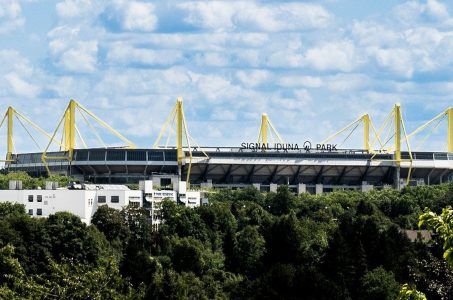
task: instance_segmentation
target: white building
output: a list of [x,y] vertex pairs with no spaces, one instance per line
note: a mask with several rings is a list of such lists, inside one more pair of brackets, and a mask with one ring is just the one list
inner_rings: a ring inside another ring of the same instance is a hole
[[24,205],[29,215],[39,217],[46,217],[57,212],[66,211],[71,213],[80,217],[83,222],[90,224],[93,215],[99,206],[106,205],[113,208],[118,209],[131,204],[132,205],[143,206],[142,191],[132,190],[125,186],[121,185],[84,185],[84,189],[69,189],[65,188],[51,189],[23,190],[19,189],[13,190],[0,190],[0,202],[10,202]]
[[[23,190],[21,182],[14,181],[10,182],[10,190],[0,190],[0,202],[10,202],[24,205],[29,215],[37,217],[46,217],[57,212],[67,211],[80,217],[82,221],[89,225],[94,214],[100,205],[105,205],[120,210],[124,207],[130,205],[135,205],[139,207],[144,207],[149,211],[152,218],[152,223],[157,226],[161,223],[161,204],[164,199],[168,199],[177,202],[179,197],[179,202],[189,207],[195,207],[200,205],[200,192],[186,191],[186,187],[185,182],[181,183],[172,190],[162,190],[154,189],[152,180],[140,181],[140,190],[130,190],[127,186],[121,185],[97,185],[93,184],[73,185],[69,188],[57,188],[57,185],[53,183],[46,183],[46,189],[27,190]],[[174,190],[180,190],[179,194]]]

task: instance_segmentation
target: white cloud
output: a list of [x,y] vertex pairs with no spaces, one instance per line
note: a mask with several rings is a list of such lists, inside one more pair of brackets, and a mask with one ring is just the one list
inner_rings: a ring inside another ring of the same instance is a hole
[[394,48],[392,49],[380,49],[376,50],[375,55],[378,65],[395,73],[398,75],[406,77],[412,77],[414,70],[413,58],[412,54],[409,50],[401,48]]
[[4,78],[9,84],[12,88],[15,95],[20,96],[24,96],[29,98],[33,98],[37,96],[40,91],[39,87],[24,80],[14,73],[9,73],[4,76]]
[[62,51],[58,51],[60,55],[57,64],[66,70],[72,72],[90,73],[96,71],[98,46],[96,41],[80,41],[70,47],[69,47]]
[[349,72],[358,66],[361,62],[359,55],[357,55],[354,44],[350,41],[341,41],[337,42],[331,42],[325,43],[317,47],[309,49],[305,54],[304,63],[316,70],[323,71],[332,70],[336,71],[337,70],[345,72]]
[[24,17],[22,15],[22,11],[21,6],[19,1],[15,0],[0,0],[0,34],[8,33],[24,25],[25,21]]
[[322,86],[323,82],[321,78],[320,77],[310,76],[299,76],[292,75],[288,76],[282,76],[278,81],[278,85],[283,87],[292,88],[297,87],[318,88]]
[[425,7],[426,13],[430,16],[438,20],[442,20],[448,18],[449,14],[447,8],[444,4],[439,2],[436,0],[427,0],[427,3]]
[[237,111],[231,110],[224,107],[217,107],[219,108],[215,108],[210,117],[211,120],[220,121],[233,121],[237,120]]
[[385,25],[379,24],[373,21],[354,21],[352,26],[351,33],[357,43],[362,46],[389,47],[387,46],[395,45],[401,39],[402,33],[394,29],[387,28]]
[[123,42],[117,42],[110,46],[111,49],[108,51],[107,58],[110,64],[115,65],[115,64],[126,65],[136,64],[141,65],[154,65],[165,66],[177,64],[183,60],[183,54],[181,51],[169,49],[159,50],[155,50],[147,48],[136,48],[131,45],[127,44]]
[[19,53],[13,50],[0,50],[0,75],[0,87],[0,95],[7,97],[19,97],[34,98],[40,93],[41,89],[35,82],[41,78],[40,74],[36,72],[30,64],[30,62]]
[[436,0],[427,0],[426,2],[422,2],[418,0],[411,0],[413,1],[408,1],[395,7],[393,11],[396,20],[401,22],[404,24],[413,24],[418,22],[422,22],[426,21],[431,22],[444,22],[448,21],[449,17],[449,13],[447,7],[442,3]]
[[243,70],[236,72],[236,76],[241,82],[244,86],[249,87],[256,87],[268,81],[268,80],[271,76],[271,72],[264,70],[263,70],[241,71]]
[[92,14],[95,10],[95,2],[88,0],[66,0],[56,4],[56,10],[59,17],[64,19],[71,18],[77,18],[86,17]]
[[203,66],[216,67],[225,67],[229,65],[229,59],[226,54],[227,53],[215,52],[202,52],[204,53],[200,53],[195,56],[194,61],[197,65]]
[[237,29],[248,31],[268,31],[272,32],[283,31],[300,30],[326,27],[331,20],[331,16],[329,12],[319,5],[303,3],[261,4],[253,2],[239,1],[212,1],[206,2],[198,1],[180,3],[178,7],[187,12],[186,22],[197,27],[222,31],[229,31]]
[[347,92],[351,92],[366,88],[370,85],[370,79],[366,75],[360,74],[338,74],[333,76],[330,76],[325,79],[327,88],[332,91],[336,93]]
[[157,26],[158,19],[155,13],[155,4],[139,1],[115,0],[112,5],[107,9],[112,9],[113,18],[117,19],[121,26],[124,30],[133,31],[142,31],[146,32],[155,30]]

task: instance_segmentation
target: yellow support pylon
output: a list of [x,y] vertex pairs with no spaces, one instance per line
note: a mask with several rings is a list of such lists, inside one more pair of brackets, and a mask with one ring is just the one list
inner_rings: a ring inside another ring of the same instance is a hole
[[268,142],[267,138],[268,126],[269,120],[267,114],[262,114],[261,128],[260,131],[261,142],[264,144],[267,144]]
[[181,97],[178,97],[176,105],[176,110],[177,128],[176,132],[177,148],[177,153],[178,163],[181,167],[183,161],[185,157],[183,149],[183,126],[184,126],[183,122],[185,122],[184,118],[183,109],[183,101]]
[[168,148],[168,143],[172,134],[173,127],[175,127],[176,135],[176,146],[177,152],[178,172],[181,177],[183,163],[184,164],[186,161],[186,152],[184,148],[184,142],[186,142],[189,155],[189,161],[186,180],[188,189],[190,186],[190,178],[192,162],[192,153],[191,140],[199,148],[206,158],[210,158],[201,147],[193,140],[189,134],[187,124],[184,113],[183,104],[183,99],[180,97],[178,97],[175,105],[170,113],[167,118],[154,144],[153,143],[153,148],[159,148],[159,144],[163,136],[168,132],[167,142],[164,148]]
[[369,138],[370,140],[370,126],[371,120],[370,122],[370,117],[368,114],[364,114],[362,118],[364,129],[364,139],[363,137],[364,143],[364,149],[369,153],[371,152],[371,148]]
[[395,161],[398,167],[401,163],[401,107],[399,103],[396,103],[394,109],[394,123],[395,131],[394,142],[395,152],[394,150],[395,157]]
[[264,113],[263,113],[261,118],[261,122],[260,129],[258,137],[258,143],[261,144],[267,144],[269,141],[269,137],[274,138],[274,142],[280,143],[284,143],[283,140],[280,135],[274,127],[269,119],[268,115]]
[[13,160],[13,155],[15,150],[14,143],[14,128],[15,124],[14,119],[15,117],[19,122],[19,123],[24,129],[39,149],[39,146],[36,140],[31,133],[25,126],[24,122],[33,127],[36,131],[45,136],[51,141],[61,145],[58,141],[52,139],[51,135],[46,132],[37,125],[20,113],[10,106],[7,110],[0,124],[1,128],[6,120],[7,128],[7,149],[6,160],[0,160],[10,164]]
[[[345,132],[351,129],[351,131],[346,138],[342,143],[344,143],[352,134],[361,123],[363,123],[363,149],[370,153],[374,152],[372,144],[379,142],[382,147],[382,143],[378,133],[377,132],[369,115],[370,114],[365,114],[360,117],[343,128],[337,132],[333,134],[321,142],[322,145],[328,143],[344,132]],[[375,141],[370,142],[370,129],[374,134]]]
[[10,106],[7,111],[6,116],[7,114],[7,154],[6,159],[7,161],[11,161],[14,147],[13,140],[13,123],[14,109]]
[[75,147],[76,131],[76,116],[75,112],[77,105],[75,101],[71,99],[69,104],[65,112],[64,117],[65,121],[64,126],[64,136],[65,144],[64,151],[68,151],[68,158],[70,161],[72,160]]
[[[91,112],[85,108],[76,101],[71,99],[50,140],[54,140],[56,135],[63,123],[63,132],[62,151],[67,152],[67,156],[47,156],[47,153],[52,143],[49,143],[42,154],[41,159],[50,175],[50,169],[48,168],[47,159],[64,160],[72,161],[73,159],[74,151],[76,147],[76,135],[78,132],[76,121],[76,111],[79,111],[79,113],[101,143],[106,147],[96,130],[88,121],[83,112],[93,119],[100,125],[108,130],[113,134],[123,141],[127,145],[123,148],[133,149],[137,146],[118,132]],[[80,135],[83,144],[86,144],[81,136]]]
[[448,136],[447,138],[448,146],[448,152],[449,152],[453,153],[453,108],[451,107],[449,108],[448,109],[448,128],[447,132]]

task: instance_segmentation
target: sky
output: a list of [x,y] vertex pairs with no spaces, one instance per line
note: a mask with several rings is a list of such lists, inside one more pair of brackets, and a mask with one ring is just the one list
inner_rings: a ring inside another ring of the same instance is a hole
[[[39,0],[0,0],[0,112],[11,106],[49,132],[53,132],[69,100],[73,98],[141,147],[151,147],[177,97],[183,97],[186,117],[191,137],[201,146],[239,146],[241,142],[256,142],[262,113],[266,113],[286,143],[302,143],[307,140],[319,142],[364,113],[369,113],[378,128],[397,101],[401,103],[408,133],[453,104],[453,1],[428,0],[404,1],[347,0],[301,1],[183,1],[67,0],[61,1]],[[424,144],[418,144],[423,136],[410,142],[413,149],[446,150],[446,124],[444,120]],[[38,148],[18,124],[15,141],[17,151],[35,151],[45,146],[43,139],[38,137]],[[78,124],[88,146],[97,147],[99,143],[80,116]],[[359,127],[344,144],[344,148],[361,148],[361,136]],[[99,130],[108,145],[122,144],[112,135]],[[0,132],[0,154],[5,152],[5,127]],[[343,138],[334,141],[342,145]]]

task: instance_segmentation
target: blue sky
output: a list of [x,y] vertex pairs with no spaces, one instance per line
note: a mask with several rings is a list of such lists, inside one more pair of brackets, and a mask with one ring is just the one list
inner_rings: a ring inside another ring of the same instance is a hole
[[[48,131],[52,131],[69,99],[74,98],[105,120],[141,147],[151,147],[165,118],[178,96],[183,96],[190,132],[199,144],[211,146],[237,146],[243,141],[256,141],[261,113],[266,112],[286,142],[319,141],[365,112],[369,112],[378,126],[396,101],[402,104],[407,127],[411,131],[452,104],[453,28],[453,6],[449,1],[398,1],[330,0],[310,2],[306,1],[169,1],[0,0],[0,111],[12,105]],[[446,149],[446,125],[440,125],[424,148],[442,150]],[[15,146],[21,151],[34,151],[32,142],[18,129]],[[360,131],[344,147],[360,147]],[[95,138],[86,132],[86,139],[90,146],[98,146]],[[116,144],[117,140],[105,134],[107,141]],[[0,151],[4,152],[4,142],[0,142]],[[0,137],[4,141],[4,128]]]

